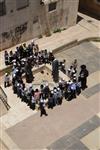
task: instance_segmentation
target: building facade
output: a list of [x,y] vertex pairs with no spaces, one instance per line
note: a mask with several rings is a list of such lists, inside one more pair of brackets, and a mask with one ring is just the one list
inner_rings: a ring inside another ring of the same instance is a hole
[[28,40],[36,37],[40,37],[43,35],[49,36],[54,30],[62,28],[67,28],[71,26],[76,24],[77,15],[78,7],[79,0],[0,0],[0,50],[10,47],[14,45]]
[[86,12],[92,15],[94,15],[94,17],[97,16],[97,18],[100,18],[100,0],[80,0],[79,3],[79,10],[82,11],[88,11]]

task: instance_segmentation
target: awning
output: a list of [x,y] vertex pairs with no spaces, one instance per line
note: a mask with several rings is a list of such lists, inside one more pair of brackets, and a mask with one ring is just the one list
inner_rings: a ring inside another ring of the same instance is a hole
[[57,2],[59,0],[42,0],[42,2],[46,5],[50,4],[51,3]]

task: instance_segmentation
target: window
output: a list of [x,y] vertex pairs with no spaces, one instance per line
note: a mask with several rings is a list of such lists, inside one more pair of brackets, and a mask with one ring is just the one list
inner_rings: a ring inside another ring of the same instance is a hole
[[57,10],[56,9],[57,2],[53,2],[55,3],[50,3],[49,6],[49,11]]
[[29,0],[16,0],[16,4],[17,10],[19,10],[25,8],[29,6]]
[[0,16],[2,16],[6,14],[6,11],[5,0],[0,0]]

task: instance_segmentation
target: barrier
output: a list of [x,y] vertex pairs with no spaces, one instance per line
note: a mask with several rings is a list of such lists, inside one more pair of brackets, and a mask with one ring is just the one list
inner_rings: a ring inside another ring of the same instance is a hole
[[3,103],[7,110],[11,109],[10,108],[10,106],[7,101],[7,96],[5,92],[4,91],[0,85],[0,99]]

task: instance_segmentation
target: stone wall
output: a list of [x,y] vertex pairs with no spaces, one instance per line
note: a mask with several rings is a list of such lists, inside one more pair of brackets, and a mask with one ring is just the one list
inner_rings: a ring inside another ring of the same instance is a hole
[[17,11],[16,5],[16,1],[18,0],[7,0],[6,3],[6,15],[0,17],[0,50],[2,50],[9,47],[36,37],[41,37],[39,36],[44,35],[49,36],[55,30],[61,28],[67,28],[73,25],[75,25],[77,16],[77,13],[79,0],[57,0],[57,5],[56,9],[50,12],[48,10],[48,4],[42,5],[40,5],[40,0],[29,0],[29,5],[22,9],[18,9]]

